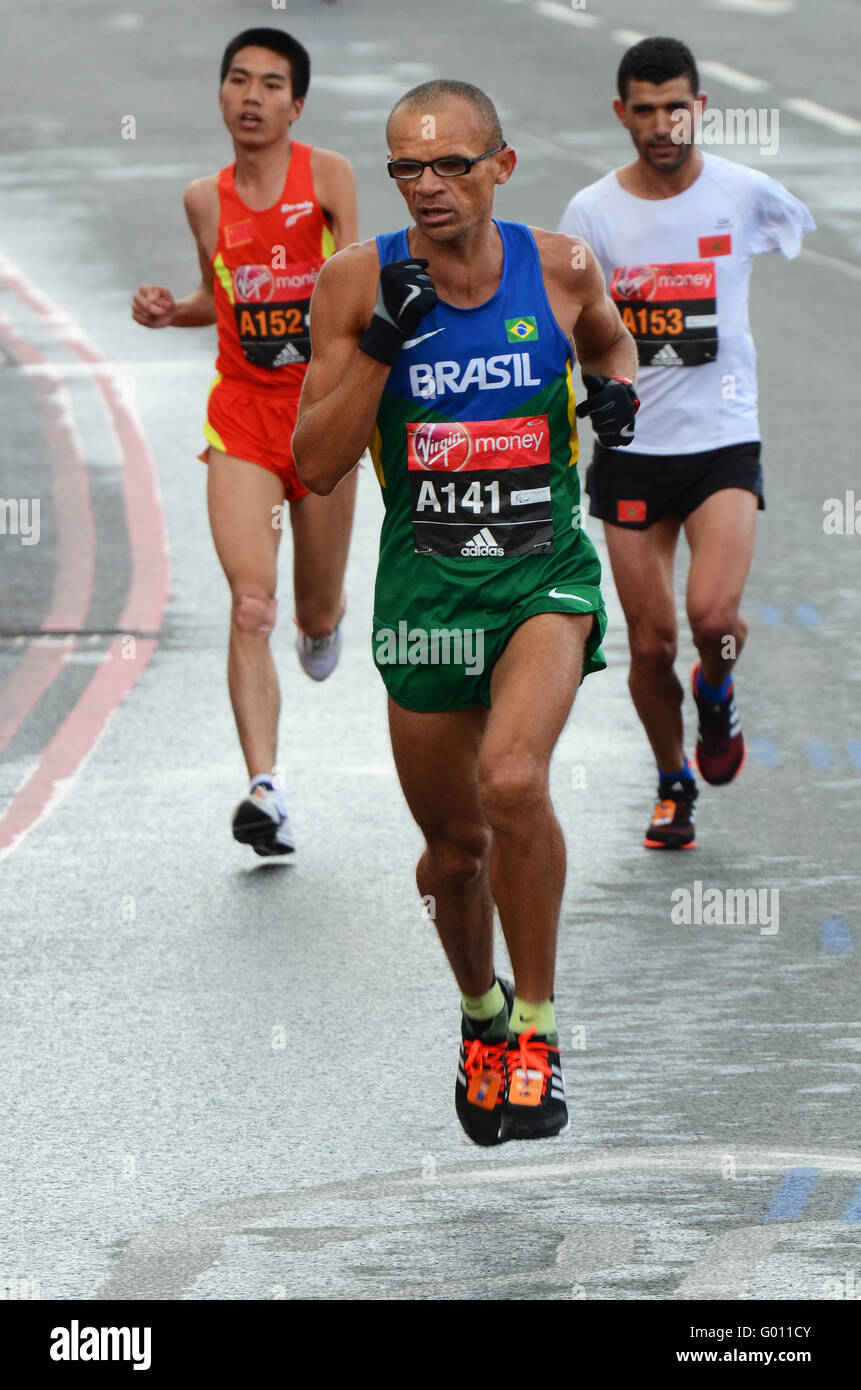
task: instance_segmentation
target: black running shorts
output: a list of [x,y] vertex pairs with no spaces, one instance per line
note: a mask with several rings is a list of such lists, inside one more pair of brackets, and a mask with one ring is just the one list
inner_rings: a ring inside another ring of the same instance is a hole
[[760,460],[761,442],[753,441],[697,453],[677,455],[657,455],[637,454],[628,449],[607,449],[596,441],[592,462],[587,469],[586,488],[590,498],[590,514],[608,523],[630,529],[646,529],[666,515],[675,515],[684,520],[712,493],[729,488],[738,488],[753,492],[758,497],[758,509],[764,510],[763,475]]

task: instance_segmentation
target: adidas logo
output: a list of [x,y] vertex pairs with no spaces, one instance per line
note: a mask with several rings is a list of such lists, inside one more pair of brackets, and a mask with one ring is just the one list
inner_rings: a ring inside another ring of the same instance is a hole
[[460,554],[464,556],[504,556],[505,552],[503,548],[499,546],[488,527],[484,527],[462,547]]
[[658,350],[652,358],[649,364],[651,366],[667,366],[671,367],[684,365],[682,357],[675,350],[671,344],[667,343]]
[[287,343],[278,354],[273,363],[273,367],[279,367],[290,363],[305,361],[301,353],[297,350],[293,344]]

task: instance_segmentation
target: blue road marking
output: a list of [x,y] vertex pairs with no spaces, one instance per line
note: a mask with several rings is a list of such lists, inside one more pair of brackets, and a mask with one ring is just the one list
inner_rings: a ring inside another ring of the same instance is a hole
[[813,1190],[822,1171],[820,1168],[798,1167],[789,1170],[781,1186],[775,1195],[765,1216],[764,1220],[792,1220],[799,1216]]
[[853,765],[857,769],[861,770],[861,740],[851,739],[846,742],[846,747]]
[[843,1219],[845,1224],[861,1225],[861,1183],[859,1185],[850,1201]]
[[795,611],[798,618],[804,627],[810,627],[819,626],[820,622],[819,618],[814,609],[807,604],[801,603],[795,605]]
[[853,949],[851,929],[847,921],[842,918],[828,918],[821,921],[823,940],[826,950],[833,953],[848,951]]
[[780,611],[777,606],[771,603],[760,603],[759,607],[762,620],[765,625],[770,626],[782,626],[782,619]]
[[810,765],[817,769],[831,769],[834,765],[827,744],[817,740],[805,740],[804,745],[804,751]]
[[748,741],[749,751],[757,764],[769,766],[780,766],[780,755],[774,740],[766,738],[753,738]]

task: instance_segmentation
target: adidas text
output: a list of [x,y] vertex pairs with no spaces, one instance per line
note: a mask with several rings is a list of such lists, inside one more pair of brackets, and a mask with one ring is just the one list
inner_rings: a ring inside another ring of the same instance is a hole
[[670,366],[672,367],[684,365],[682,357],[674,350],[671,344],[665,344],[654,354],[649,364],[651,366]]
[[469,557],[482,556],[504,556],[505,552],[504,548],[498,545],[496,539],[488,528],[484,527],[461,548],[461,555]]

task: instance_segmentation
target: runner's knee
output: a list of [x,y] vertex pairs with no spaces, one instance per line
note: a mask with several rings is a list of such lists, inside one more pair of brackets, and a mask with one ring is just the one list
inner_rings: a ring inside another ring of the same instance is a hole
[[296,622],[302,633],[311,638],[315,639],[325,637],[332,633],[339,622],[340,614],[340,600],[330,608],[326,608],[297,600],[296,609]]
[[740,620],[736,604],[711,603],[707,605],[693,604],[689,606],[688,614],[692,635],[695,645],[721,645],[729,636],[737,640],[742,636],[739,630]]
[[486,872],[490,840],[489,832],[483,828],[477,828],[458,835],[428,835],[426,851],[416,871],[421,892],[424,871],[431,870],[435,882],[444,881],[449,889],[468,889],[480,880]]
[[629,627],[629,641],[632,671],[646,670],[653,673],[673,668],[677,652],[677,638],[675,630],[669,627],[636,624]]
[[541,809],[547,798],[547,769],[543,761],[529,754],[513,753],[490,754],[480,762],[479,781],[482,806],[492,827],[498,829],[512,822],[526,822]]
[[273,598],[265,598],[244,591],[240,591],[234,595],[233,606],[233,620],[236,626],[245,631],[257,633],[270,633],[275,629],[277,613],[277,601]]

